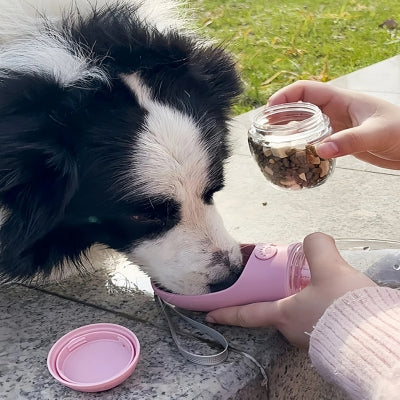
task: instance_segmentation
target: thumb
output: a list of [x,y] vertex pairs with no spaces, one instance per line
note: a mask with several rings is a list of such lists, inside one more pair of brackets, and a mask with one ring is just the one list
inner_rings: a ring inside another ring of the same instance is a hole
[[331,236],[318,232],[305,236],[303,243],[303,250],[309,266],[311,274],[311,279],[313,283],[316,283],[327,280],[331,280],[338,268],[350,268],[340,254],[336,246],[335,241]]
[[390,130],[382,130],[382,121],[379,122],[377,119],[373,119],[358,126],[337,132],[327,138],[322,142],[315,146],[318,155],[323,158],[328,158],[339,157],[352,154],[368,152],[384,154],[386,144],[391,142],[389,135],[391,134]]
[[206,316],[206,321],[213,323],[246,327],[252,327],[275,326],[280,317],[280,314],[278,305],[279,301],[273,302],[265,302],[257,303],[241,306],[237,306],[218,309],[211,312]]

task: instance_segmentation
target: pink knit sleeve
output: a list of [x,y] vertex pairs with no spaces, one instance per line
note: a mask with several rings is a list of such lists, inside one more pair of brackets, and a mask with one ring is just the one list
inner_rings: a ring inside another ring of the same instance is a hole
[[339,386],[347,392],[352,399],[400,399],[400,291],[382,287],[368,287],[350,292],[335,301],[326,311],[318,322],[311,335],[309,352],[312,363],[318,371],[326,380]]

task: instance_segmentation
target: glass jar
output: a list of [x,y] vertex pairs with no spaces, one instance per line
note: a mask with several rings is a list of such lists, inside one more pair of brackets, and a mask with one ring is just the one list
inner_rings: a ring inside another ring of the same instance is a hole
[[319,157],[315,150],[314,145],[321,141],[332,133],[332,128],[328,117],[322,113],[320,109],[313,104],[304,102],[287,103],[264,108],[261,112],[256,115],[248,134],[248,143],[252,154],[264,175],[274,187],[291,191],[315,187],[324,183],[333,172],[335,164],[335,159],[326,159]]

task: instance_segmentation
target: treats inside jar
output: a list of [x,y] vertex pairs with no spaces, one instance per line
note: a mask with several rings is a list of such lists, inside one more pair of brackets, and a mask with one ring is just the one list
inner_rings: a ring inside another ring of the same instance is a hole
[[292,190],[297,190],[305,188],[311,188],[322,184],[329,176],[334,168],[334,159],[325,159],[318,156],[313,145],[309,144],[292,146],[281,144],[272,145],[264,143],[258,143],[249,136],[249,143],[250,149],[264,176],[273,184],[281,188]]
[[318,186],[325,182],[334,170],[335,159],[325,159],[318,156],[314,146],[333,132],[329,119],[316,105],[304,102],[293,102],[264,107],[256,116],[248,132],[249,143],[250,149],[264,176],[276,187],[293,191]]

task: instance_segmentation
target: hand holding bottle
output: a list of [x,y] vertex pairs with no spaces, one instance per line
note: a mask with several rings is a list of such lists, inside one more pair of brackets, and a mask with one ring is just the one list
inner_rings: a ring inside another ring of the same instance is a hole
[[320,233],[315,233],[306,237],[303,242],[304,252],[311,271],[311,280],[307,287],[297,294],[274,302],[264,302],[221,309],[210,312],[207,316],[207,322],[248,327],[275,326],[291,343],[300,347],[308,347],[309,337],[306,333],[311,331],[318,320],[333,301],[349,291],[368,286],[376,286],[376,284],[365,275],[348,265],[341,256],[337,249],[333,237]]

